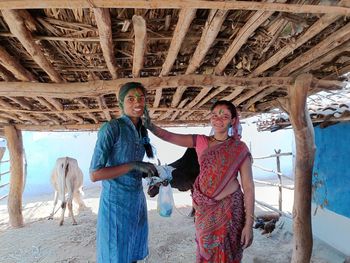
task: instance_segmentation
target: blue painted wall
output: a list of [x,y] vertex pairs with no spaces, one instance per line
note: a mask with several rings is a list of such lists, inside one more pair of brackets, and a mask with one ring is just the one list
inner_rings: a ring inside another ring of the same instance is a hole
[[336,213],[350,218],[350,136],[350,122],[346,122],[323,128],[315,127],[315,135],[316,153],[313,174],[313,201],[319,206],[324,207]]

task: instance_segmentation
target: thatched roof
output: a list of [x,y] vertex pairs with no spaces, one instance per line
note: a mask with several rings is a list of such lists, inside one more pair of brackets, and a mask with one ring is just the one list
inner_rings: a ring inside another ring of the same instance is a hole
[[325,89],[340,88],[342,75],[350,71],[350,4],[348,0],[320,2],[316,0],[288,1],[282,0],[277,2],[172,0],[84,1],[80,0],[60,1],[51,0],[41,1],[18,0],[0,2],[0,126],[12,124],[22,130],[58,130],[71,129],[84,130],[97,129],[101,123],[119,115],[116,93],[120,85],[132,79],[143,82],[148,90],[148,101],[153,119],[160,125],[200,125],[208,122],[208,110],[215,99],[225,99],[233,101],[239,108],[243,117],[267,111],[276,105],[276,99],[287,96],[287,87],[293,85],[295,77],[303,73],[312,73],[314,78],[310,93]]

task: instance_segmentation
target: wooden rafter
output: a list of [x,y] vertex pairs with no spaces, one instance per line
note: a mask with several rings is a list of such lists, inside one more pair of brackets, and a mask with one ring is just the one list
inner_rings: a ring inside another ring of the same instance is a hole
[[[161,71],[160,76],[167,76],[171,69],[175,61],[184,39],[192,22],[194,18],[196,13],[196,9],[182,9],[179,14],[178,20],[168,52],[166,59],[162,67]],[[154,101],[153,107],[158,107],[159,105],[162,94],[162,89],[157,89]]]
[[105,117],[109,122],[112,118],[109,111],[108,106],[106,104],[105,100],[103,96],[98,96],[96,99],[98,103],[99,107],[103,112],[105,116]]
[[226,100],[231,101],[235,98],[243,91],[245,87],[241,86],[236,86],[232,92],[228,95],[222,98],[222,100]]
[[53,66],[48,60],[42,51],[40,47],[34,40],[30,32],[26,26],[23,18],[18,11],[15,10],[3,9],[2,12],[4,18],[11,31],[18,39],[27,51],[32,57],[35,62],[48,74],[52,81],[59,83],[64,81],[63,80],[59,73],[55,70]]
[[[121,79],[106,81],[101,80],[83,83],[42,83],[20,82],[0,82],[0,96],[23,97],[23,94],[33,97],[58,98],[66,98],[93,97],[108,94],[114,94],[116,89],[127,82],[130,82],[130,77]],[[158,77],[136,78],[132,80],[134,81],[143,83],[147,90],[155,90],[159,88],[171,88],[179,86],[192,86],[197,87],[220,86],[246,86],[250,87],[272,85],[277,85],[281,87],[285,87],[292,85],[293,79],[289,77],[269,77],[257,78],[235,77],[224,76],[204,75],[182,75],[178,76]],[[341,86],[341,82],[335,80],[333,84]]]
[[[86,105],[86,103],[81,99],[79,98],[74,100],[79,103],[84,109],[89,109],[88,105]],[[90,119],[91,118],[94,122],[94,123],[98,123],[98,121],[96,117],[94,116],[92,112],[87,112],[87,113]]]
[[[223,91],[227,89],[227,86],[221,86],[216,89],[208,95],[204,96],[200,101],[199,103],[191,107],[191,109],[197,109],[203,105],[216,96]],[[188,118],[194,111],[187,111],[187,113],[183,114],[180,119],[180,120],[184,120]]]
[[[39,123],[40,122],[28,114],[19,112],[16,112],[17,115],[22,119],[28,120],[32,122],[33,123],[38,125]],[[13,106],[9,103],[5,101],[2,99],[0,99],[0,106],[4,108],[6,109],[4,110],[13,109],[14,109],[14,106]]]
[[296,13],[330,13],[344,15],[350,15],[350,11],[349,8],[337,6],[321,5],[293,4],[260,2],[242,1],[236,1],[232,2],[226,1],[184,0],[175,0],[171,1],[165,0],[129,0],[125,1],[113,0],[94,0],[93,2],[84,0],[69,0],[71,1],[47,0],[36,1],[28,0],[19,0],[15,1],[11,0],[4,0],[0,2],[0,9],[10,8],[19,9],[62,8],[126,8],[149,9],[169,9],[196,8],[211,9],[234,10],[250,10],[273,11]]
[[[274,76],[286,76],[290,74],[294,71],[301,67],[302,67],[308,63],[310,63],[317,58],[323,55],[328,51],[341,45],[350,39],[350,23],[349,23],[343,27],[329,36],[318,44],[289,63],[282,68],[278,71],[274,73]],[[260,92],[259,96],[251,100],[250,103],[255,102],[259,99],[263,98],[275,91],[279,88],[278,86],[265,88],[267,86],[258,88],[254,91],[252,91],[243,98],[240,98],[241,101],[247,100]]]
[[[228,11],[218,10],[211,10],[208,18],[202,33],[201,38],[191,59],[185,74],[190,74],[194,73],[197,68],[199,67],[208,51],[210,47],[211,47],[221,28],[222,24],[226,17]],[[179,103],[183,94],[188,87],[185,86],[177,88],[175,93],[171,105],[172,107],[176,107]]]
[[14,75],[18,80],[25,81],[35,81],[35,76],[31,73],[21,65],[19,61],[9,54],[4,48],[0,46],[0,62],[3,67]]
[[338,48],[332,50],[316,60],[312,61],[312,63],[309,63],[305,65],[301,68],[291,74],[291,76],[296,77],[303,72],[305,73],[306,72],[307,73],[315,69],[320,67],[324,64],[328,63],[337,56],[344,52],[346,52],[350,51],[350,41],[347,42]]
[[257,67],[251,74],[251,76],[257,76],[273,66],[277,64],[284,58],[313,37],[323,30],[339,18],[339,16],[332,14],[322,16],[318,21],[317,21],[301,36],[293,43],[288,44],[284,47],[262,64]]
[[117,79],[117,70],[115,60],[114,47],[112,37],[111,20],[110,16],[109,9],[97,8],[93,8],[94,12],[97,26],[98,27],[100,42],[103,54],[107,67],[109,70],[111,74],[113,79]]
[[6,68],[1,65],[1,62],[0,64],[0,77],[4,80],[9,82],[12,81],[16,81],[16,79],[11,72],[6,69]]
[[21,107],[27,110],[32,110],[32,107],[28,101],[27,101],[23,98],[18,97],[14,98],[10,97],[6,97],[9,99],[20,105]]
[[[186,109],[190,109],[192,108],[198,103],[209,93],[212,88],[210,87],[205,87],[203,88],[202,88],[200,92],[197,95],[189,104],[184,107]],[[184,118],[183,116],[179,119],[184,120]]]
[[[53,111],[41,110],[31,110],[19,109],[2,107],[0,104],[0,111],[14,112],[25,113],[29,113],[34,115],[39,114],[51,114],[62,113],[62,111],[52,110]],[[85,113],[100,113],[102,110],[99,108],[92,108],[94,109],[87,108],[83,108],[85,109],[80,109],[64,110],[63,113],[76,114],[76,113],[80,114]],[[157,111],[165,111],[172,110],[170,111],[175,111],[179,108],[158,107],[160,108],[156,108]],[[121,114],[120,108],[118,107],[111,107],[107,110],[120,114]],[[205,109],[189,109],[185,111],[194,112],[207,112],[207,110]],[[154,108],[149,108],[152,109],[156,109]]]
[[240,30],[232,43],[219,62],[216,66],[214,70],[216,74],[221,75],[230,61],[232,61],[233,58],[255,30],[271,16],[273,12],[271,12],[257,11],[247,22]]
[[144,18],[142,16],[134,15],[132,18],[134,30],[135,37],[135,41],[133,59],[133,67],[132,74],[133,72],[133,77],[138,77],[140,76],[140,72],[143,66],[144,62],[144,57],[146,49],[147,39],[147,34],[146,22]]
[[292,61],[276,72],[275,71],[274,76],[286,76],[306,64],[311,62],[316,59],[328,52],[328,51],[338,47],[346,42],[350,39],[350,22],[329,36],[311,49],[301,55]]

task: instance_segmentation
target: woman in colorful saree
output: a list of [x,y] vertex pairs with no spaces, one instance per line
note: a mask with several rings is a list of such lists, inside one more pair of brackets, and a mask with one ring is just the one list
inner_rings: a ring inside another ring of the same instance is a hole
[[[245,143],[241,141],[238,132],[239,121],[236,109],[232,103],[228,101],[221,100],[212,105],[210,121],[214,131],[213,136],[176,134],[165,130],[153,124],[147,116],[145,124],[155,135],[169,142],[186,147],[195,147],[200,165],[200,173],[195,182],[193,194],[193,205],[195,209],[195,222],[197,249],[196,253],[197,263],[237,263],[241,262],[243,250],[251,245],[253,238],[253,233],[252,229],[254,208],[254,185],[252,177],[251,160],[251,155]],[[229,136],[229,127],[233,128],[233,135]],[[243,191],[238,180],[238,173],[240,177]]]
[[121,117],[111,120],[100,128],[90,167],[90,177],[93,182],[101,180],[102,185],[97,224],[97,262],[102,263],[112,262],[117,263],[129,263],[144,259],[148,254],[148,226],[146,201],[142,184],[142,173],[154,174],[156,171],[153,164],[142,162],[145,152],[148,157],[154,157],[146,129],[143,125],[141,119],[145,109],[145,89],[140,83],[130,82],[123,85],[119,92],[118,101],[123,113]]

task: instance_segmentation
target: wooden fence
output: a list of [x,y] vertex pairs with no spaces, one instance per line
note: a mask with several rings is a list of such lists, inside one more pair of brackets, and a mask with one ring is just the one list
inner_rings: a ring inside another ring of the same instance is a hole
[[276,174],[279,182],[277,183],[254,179],[255,184],[256,183],[263,184],[278,187],[279,191],[278,202],[278,209],[275,208],[270,205],[265,203],[261,201],[256,200],[256,204],[257,203],[270,209],[275,211],[288,217],[292,217],[288,214],[283,212],[282,209],[283,200],[282,199],[282,189],[284,188],[290,190],[294,190],[294,186],[291,186],[283,185],[282,179],[283,177],[289,179],[289,180],[293,180],[294,179],[290,177],[285,175],[281,172],[280,157],[285,156],[291,156],[292,154],[291,152],[285,153],[281,153],[281,150],[275,150],[275,154],[269,155],[270,156],[258,157],[253,157],[254,160],[273,158],[276,158],[276,170],[272,170],[253,163],[253,167],[255,167],[264,171],[269,172]]
[[[5,183],[2,183],[2,179],[1,181],[2,176],[3,176],[10,173],[9,169],[8,171],[7,171],[0,173],[0,189],[5,187],[9,185],[9,182]],[[1,170],[2,165],[3,167],[3,163],[6,163],[10,161],[8,160],[4,160],[6,161],[0,161],[0,172]],[[8,194],[4,194],[6,195],[0,196],[0,202],[3,198],[4,199],[8,197]]]

